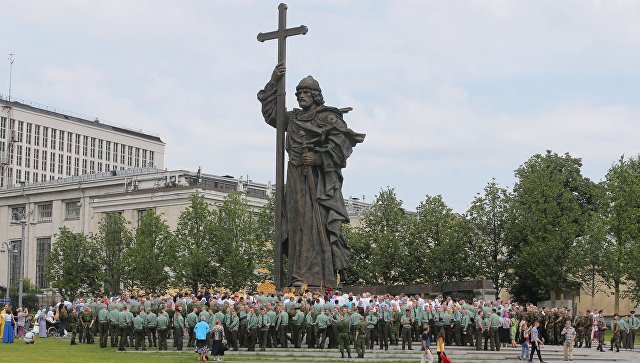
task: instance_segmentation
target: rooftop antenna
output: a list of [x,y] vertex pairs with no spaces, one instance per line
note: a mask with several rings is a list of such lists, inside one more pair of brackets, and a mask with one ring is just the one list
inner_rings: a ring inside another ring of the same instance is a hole
[[14,62],[13,55],[14,57],[14,53],[10,53],[8,58],[10,67],[9,78],[9,84],[8,97],[8,101],[11,101],[11,97],[12,79],[12,66]]

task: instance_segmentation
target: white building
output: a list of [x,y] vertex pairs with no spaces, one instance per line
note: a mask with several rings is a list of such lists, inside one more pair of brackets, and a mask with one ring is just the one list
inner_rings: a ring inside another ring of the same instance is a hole
[[[180,213],[190,204],[190,197],[195,193],[201,193],[213,207],[222,203],[230,191],[238,190],[244,193],[250,205],[258,210],[266,205],[271,186],[226,176],[221,177],[185,171],[168,171],[146,167],[76,176],[0,189],[0,243],[6,242],[9,248],[2,248],[5,252],[0,257],[0,285],[13,284],[20,279],[20,254],[24,252],[25,276],[41,288],[50,287],[45,277],[44,263],[60,227],[64,226],[75,232],[81,232],[87,235],[97,232],[99,222],[106,213],[120,212],[135,228],[143,212],[152,209],[161,214],[172,230],[176,228]],[[23,225],[25,230],[25,247],[21,248]]]
[[73,176],[134,168],[142,168],[149,167],[164,168],[164,155],[165,145],[159,137],[142,131],[104,123],[97,119],[91,121],[71,113],[24,101],[9,101],[0,96],[0,188],[14,186],[20,183],[34,183]]

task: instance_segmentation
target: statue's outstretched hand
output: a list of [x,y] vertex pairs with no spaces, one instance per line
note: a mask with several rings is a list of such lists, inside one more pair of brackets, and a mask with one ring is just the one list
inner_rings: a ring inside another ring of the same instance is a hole
[[284,75],[286,71],[286,69],[283,63],[278,63],[275,67],[271,77],[271,81],[276,82],[278,82]]

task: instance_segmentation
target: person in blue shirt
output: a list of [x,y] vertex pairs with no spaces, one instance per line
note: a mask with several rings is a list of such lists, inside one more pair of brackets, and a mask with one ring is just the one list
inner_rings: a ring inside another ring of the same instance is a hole
[[421,335],[421,342],[422,340],[421,349],[422,353],[421,358],[421,363],[426,363],[427,359],[429,363],[433,363],[433,358],[432,354],[430,350],[430,338],[429,331],[430,329],[428,325],[426,325],[425,324],[423,333]]
[[206,355],[209,349],[207,342],[207,335],[210,329],[209,325],[206,321],[206,317],[202,315],[200,323],[199,321],[194,328],[194,330],[196,341],[196,346],[195,350],[198,355],[198,361],[204,361],[209,359]]
[[537,350],[538,359],[539,357],[540,362],[544,362],[541,356],[540,349],[540,347],[544,345],[540,339],[538,329],[540,323],[539,321],[535,321],[534,326],[531,330],[530,335],[531,346],[531,350],[529,360],[529,362],[532,362],[534,355]]

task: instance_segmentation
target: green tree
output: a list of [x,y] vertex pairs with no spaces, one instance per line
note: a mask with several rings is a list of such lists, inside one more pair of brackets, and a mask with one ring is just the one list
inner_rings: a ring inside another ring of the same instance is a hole
[[[418,205],[416,215],[413,219],[411,236],[407,244],[408,248],[405,265],[407,274],[403,280],[412,283],[434,283],[448,281],[464,280],[474,277],[477,270],[473,247],[473,231],[471,223],[462,216],[455,213],[445,202],[441,195],[429,196]],[[464,264],[458,263],[465,260]]]
[[119,295],[121,291],[120,286],[125,282],[124,278],[130,266],[125,259],[126,257],[125,251],[132,245],[133,238],[131,232],[127,227],[128,223],[124,218],[121,213],[107,213],[101,221],[100,221],[97,234],[93,236],[93,240],[100,252],[99,258],[100,264],[103,268],[104,284],[105,293],[112,296]]
[[51,286],[57,289],[62,296],[67,299],[72,300],[83,294],[95,293],[100,290],[100,267],[98,261],[98,252],[95,246],[82,233],[74,233],[65,227],[62,227],[59,231],[55,242],[45,262],[46,275],[47,279],[51,282]]
[[577,239],[576,244],[576,248],[579,254],[579,258],[584,262],[583,267],[577,274],[578,279],[582,282],[581,291],[591,298],[591,309],[597,308],[594,304],[595,296],[605,292],[606,282],[602,277],[604,272],[605,265],[603,258],[610,244],[607,238],[606,220],[603,213],[595,213],[587,224],[585,235]]
[[142,289],[148,293],[156,293],[165,291],[169,287],[170,277],[170,273],[176,262],[176,249],[174,236],[166,222],[153,210],[147,210],[142,216],[139,227],[137,228],[133,245],[127,251],[126,260],[131,268],[131,275],[127,279],[133,282],[133,286]]
[[273,280],[274,260],[274,250],[275,222],[275,206],[273,198],[269,198],[265,207],[259,210],[255,216],[254,230],[256,245],[256,253],[255,264],[256,270],[264,280]]
[[640,161],[638,157],[626,159],[623,155],[617,163],[610,168],[605,178],[605,218],[608,236],[605,240],[604,251],[602,258],[603,265],[602,276],[609,287],[614,288],[614,313],[619,313],[619,303],[622,293],[621,286],[627,277],[632,291],[637,288],[638,275],[628,272],[640,270],[638,266],[640,263],[637,258],[632,258],[635,251],[640,248],[640,201]]
[[220,285],[236,291],[253,284],[258,280],[255,271],[255,262],[258,257],[260,241],[256,240],[255,217],[248,203],[242,194],[238,192],[231,192],[227,196],[219,209],[215,219],[214,232],[214,239],[216,244],[215,251],[219,265],[218,280]]
[[494,179],[484,187],[483,194],[478,194],[474,199],[467,213],[468,218],[472,223],[477,235],[476,251],[482,251],[478,254],[480,270],[487,278],[491,279],[496,293],[495,298],[498,299],[499,292],[505,287],[507,280],[507,274],[511,265],[510,256],[512,256],[511,249],[506,233],[510,203],[510,195],[507,189],[499,187]]
[[188,286],[192,291],[196,292],[202,287],[207,287],[215,284],[217,273],[217,257],[214,253],[215,247],[213,240],[215,211],[210,208],[202,194],[196,193],[191,196],[191,203],[180,215],[175,233],[178,248],[177,253],[180,267],[176,269],[176,280],[184,286]]
[[[595,184],[581,174],[582,159],[572,157],[568,154],[560,155],[548,151],[543,155],[537,153],[515,171],[517,181],[514,187],[512,208],[510,210],[510,237],[515,249],[513,284],[510,290],[519,299],[524,297],[516,295],[523,292],[523,285],[529,291],[543,293],[548,290],[554,303],[559,292],[561,300],[566,291],[574,292],[580,287],[575,275],[582,267],[575,245],[576,238],[583,236],[587,222],[595,208],[594,202]],[[541,296],[525,296],[529,298],[537,298]]]
[[[398,284],[403,283],[402,275],[407,267],[404,263],[407,251],[406,244],[411,217],[407,215],[393,188],[387,188],[379,193],[372,204],[364,213],[361,226],[356,230],[347,230],[350,246],[355,253],[351,260],[353,265],[348,274],[348,283]],[[365,252],[368,248],[370,252]]]

